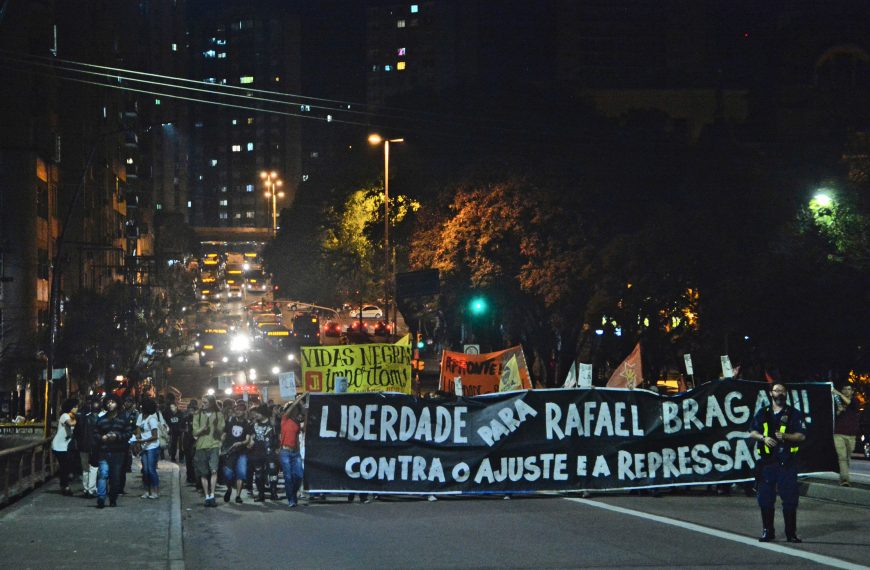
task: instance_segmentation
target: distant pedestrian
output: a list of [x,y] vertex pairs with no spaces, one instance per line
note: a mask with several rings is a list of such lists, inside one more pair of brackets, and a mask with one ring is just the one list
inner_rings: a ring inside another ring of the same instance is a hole
[[182,447],[184,455],[186,476],[186,482],[201,488],[201,484],[195,472],[194,462],[195,444],[195,440],[192,423],[194,415],[198,410],[198,401],[194,399],[189,401],[182,421],[183,425],[182,443]]
[[850,466],[851,456],[855,446],[855,440],[860,431],[860,420],[858,403],[854,396],[854,389],[850,384],[845,384],[839,391],[833,388],[836,415],[835,419],[834,442],[839,462],[840,486],[850,487]]
[[194,460],[196,473],[201,480],[205,497],[205,507],[217,507],[214,495],[217,478],[218,463],[221,444],[221,438],[225,425],[224,418],[217,410],[217,404],[214,396],[206,396],[202,401],[202,409],[195,413],[192,423],[193,435],[196,439]]
[[97,499],[97,508],[103,508],[108,494],[110,506],[114,507],[121,489],[121,477],[123,473],[125,458],[128,452],[128,441],[132,433],[126,414],[120,412],[121,400],[117,395],[109,394],[104,400],[105,414],[99,417],[95,427],[92,443],[98,464]]
[[58,472],[61,490],[64,495],[72,495],[70,484],[71,480],[79,471],[78,455],[75,449],[73,434],[77,423],[76,414],[78,410],[78,401],[74,399],[66,399],[61,406],[61,414],[58,420],[57,432],[52,440],[52,451],[58,463]]
[[299,397],[293,403],[286,406],[281,422],[279,459],[283,474],[287,499],[289,507],[294,508],[298,505],[298,492],[303,479],[303,464],[300,452],[300,433],[304,428],[303,398]]
[[227,488],[224,497],[224,502],[229,502],[232,495],[232,486],[236,485],[236,503],[242,503],[241,493],[244,485],[247,480],[248,470],[248,448],[252,440],[252,426],[245,417],[247,410],[244,401],[238,401],[235,405],[233,415],[226,420],[223,437],[221,454],[224,458],[223,474]]
[[783,384],[776,383],[771,387],[771,405],[760,410],[754,418],[749,436],[756,441],[757,499],[762,514],[763,532],[759,542],[771,542],[776,538],[774,525],[776,494],[780,496],[787,540],[792,543],[802,542],[796,535],[796,517],[799,497],[796,456],[799,450],[799,444],[806,439],[804,417],[801,411],[786,404],[786,390]]
[[169,428],[170,438],[168,453],[168,459],[173,462],[176,461],[176,457],[180,458],[183,454],[183,450],[180,445],[183,431],[183,415],[178,409],[177,404],[173,401],[167,407],[163,414],[164,418],[167,423]]
[[79,462],[82,475],[83,496],[89,498],[95,498],[97,493],[96,489],[97,481],[97,466],[92,443],[93,433],[102,408],[98,399],[91,399],[86,402],[84,409],[80,411],[74,431],[74,435],[79,455]]
[[[131,434],[135,431],[139,416],[139,412],[136,407],[136,403],[134,399],[128,396],[123,401],[123,409],[119,412],[119,416],[128,423],[127,432]],[[119,495],[126,495],[126,489],[127,473],[132,473],[132,452],[129,443],[125,440],[126,451],[124,459],[124,463],[120,478],[120,488]]]
[[159,438],[158,411],[157,404],[153,399],[145,399],[142,403],[142,411],[135,430],[136,442],[140,449],[140,456],[142,465],[145,493],[140,497],[150,499],[159,499],[159,476],[157,470],[160,449]]

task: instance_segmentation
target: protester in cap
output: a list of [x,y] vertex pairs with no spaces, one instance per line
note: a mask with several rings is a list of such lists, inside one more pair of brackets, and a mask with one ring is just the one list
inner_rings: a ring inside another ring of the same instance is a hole
[[125,458],[128,452],[128,441],[132,433],[126,415],[120,412],[121,400],[117,395],[109,394],[104,400],[103,405],[106,413],[99,417],[93,432],[92,446],[98,465],[97,494],[97,508],[104,508],[107,494],[112,507],[116,506],[116,501],[121,489],[121,477],[123,473]]
[[75,449],[74,440],[74,429],[77,424],[76,412],[78,411],[78,401],[74,399],[68,399],[63,402],[56,432],[51,445],[53,454],[58,462],[58,472],[61,490],[63,495],[73,495],[69,484],[78,471],[78,455]]
[[159,478],[157,467],[160,449],[159,438],[158,411],[156,402],[151,399],[147,399],[142,402],[142,412],[136,426],[135,435],[136,444],[139,448],[142,465],[144,485],[146,492],[140,497],[150,499],[159,499]]
[[188,405],[182,420],[183,426],[182,446],[186,469],[186,480],[188,484],[193,484],[201,489],[201,485],[200,481],[196,475],[194,465],[195,439],[193,435],[193,430],[192,423],[194,415],[198,409],[198,401],[194,399],[189,401]]
[[247,479],[248,469],[248,448],[252,440],[252,426],[245,417],[247,409],[246,404],[242,401],[238,401],[235,405],[232,417],[226,420],[222,442],[222,454],[224,458],[223,474],[227,488],[224,498],[224,502],[229,502],[232,495],[232,487],[236,486],[236,497],[235,502],[240,504],[243,502],[241,497],[242,489]]
[[74,435],[79,456],[79,463],[82,475],[83,497],[90,498],[96,498],[97,472],[96,459],[92,457],[93,453],[93,448],[92,444],[93,434],[101,409],[99,399],[89,399],[86,404],[78,415],[78,419],[74,431]]
[[806,439],[803,413],[786,404],[786,390],[783,384],[776,383],[771,387],[771,405],[761,409],[754,418],[750,434],[751,439],[756,440],[757,500],[761,511],[763,530],[759,542],[769,542],[775,539],[774,522],[777,490],[781,498],[785,530],[788,542],[795,543],[803,542],[796,535],[796,516],[799,497],[796,456],[799,451],[799,445]]
[[303,477],[303,464],[300,452],[300,433],[304,428],[304,416],[303,397],[299,396],[293,403],[287,405],[281,420],[279,459],[283,474],[287,499],[289,507],[294,508],[298,503],[298,493]]
[[833,388],[836,415],[834,433],[834,442],[839,462],[840,486],[850,487],[850,462],[852,453],[855,447],[855,440],[860,431],[860,419],[857,401],[854,397],[854,389],[850,384],[846,384],[839,390]]
[[253,409],[252,438],[248,451],[249,461],[254,474],[254,478],[258,492],[254,502],[263,502],[265,498],[265,492],[267,485],[270,489],[270,496],[271,500],[277,500],[277,482],[270,477],[269,464],[275,452],[277,441],[276,434],[271,419],[271,411],[268,405],[260,405]]
[[196,472],[202,483],[206,507],[217,507],[214,495],[215,487],[217,483],[218,462],[222,436],[225,425],[223,417],[217,409],[217,404],[214,396],[205,396],[202,401],[202,408],[195,413],[192,423],[193,435],[196,439],[194,460]]

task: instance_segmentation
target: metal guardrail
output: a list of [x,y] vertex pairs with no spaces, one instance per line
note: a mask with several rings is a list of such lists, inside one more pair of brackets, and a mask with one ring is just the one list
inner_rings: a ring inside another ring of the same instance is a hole
[[40,441],[0,451],[0,504],[5,504],[15,497],[19,496],[43,483],[55,473],[57,468],[51,449],[51,438],[45,438]]

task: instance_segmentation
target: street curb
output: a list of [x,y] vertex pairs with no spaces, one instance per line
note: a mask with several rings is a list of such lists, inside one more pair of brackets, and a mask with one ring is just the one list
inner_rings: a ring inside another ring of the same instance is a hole
[[860,487],[855,486],[851,487],[843,487],[836,485],[809,480],[804,480],[800,482],[800,494],[805,497],[865,507],[870,507],[870,490]]
[[171,570],[185,570],[185,563],[183,549],[182,519],[181,514],[181,496],[180,469],[177,464],[171,463],[174,468],[169,531],[168,552],[168,565]]

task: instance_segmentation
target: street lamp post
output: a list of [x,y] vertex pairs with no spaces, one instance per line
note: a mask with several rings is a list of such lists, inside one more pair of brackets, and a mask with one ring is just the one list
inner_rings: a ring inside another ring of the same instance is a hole
[[278,173],[274,171],[268,172],[263,170],[260,175],[268,190],[265,195],[267,198],[271,198],[272,212],[272,219],[273,237],[277,235],[277,198],[284,198],[284,192],[276,189],[281,187],[283,185],[283,181],[278,178]]
[[368,141],[375,146],[384,142],[384,205],[385,211],[384,234],[384,250],[385,254],[384,275],[384,298],[386,321],[394,323],[395,319],[390,320],[390,297],[389,284],[391,280],[391,263],[389,237],[389,157],[390,143],[399,143],[404,142],[404,138],[388,139],[383,139],[379,134],[373,134],[368,137]]

